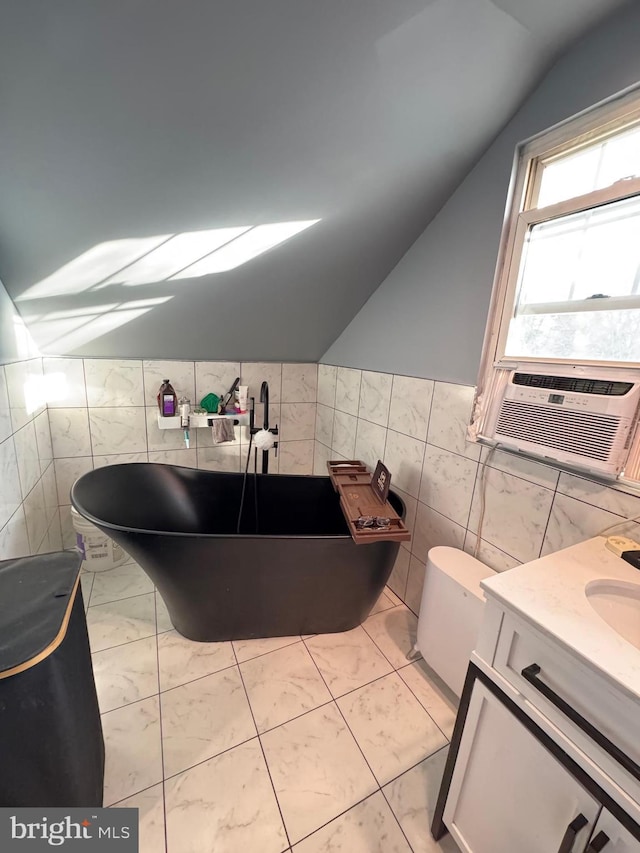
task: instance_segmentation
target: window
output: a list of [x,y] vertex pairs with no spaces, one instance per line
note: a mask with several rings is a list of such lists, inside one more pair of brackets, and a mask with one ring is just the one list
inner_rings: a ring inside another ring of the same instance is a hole
[[[640,91],[636,89],[584,113],[518,146],[498,262],[486,335],[471,435],[496,441],[497,406],[513,373],[531,372],[539,378],[527,385],[538,385],[549,374],[559,377],[581,376],[589,379],[634,380],[640,384]],[[640,446],[627,466],[626,476],[640,481]],[[629,454],[636,419],[630,416],[624,458]],[[515,447],[535,454],[528,421],[529,444]],[[537,403],[558,402],[537,397]],[[626,474],[618,465],[616,476]]]
[[640,336],[638,332],[640,301],[640,197],[619,200],[575,213],[564,214],[540,221],[531,217],[523,217],[526,229],[513,311],[508,327],[504,354],[508,357],[550,358],[606,362],[640,363]]

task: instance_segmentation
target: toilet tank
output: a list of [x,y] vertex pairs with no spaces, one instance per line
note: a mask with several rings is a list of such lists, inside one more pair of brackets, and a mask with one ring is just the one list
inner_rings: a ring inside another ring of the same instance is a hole
[[480,587],[480,581],[495,574],[493,570],[470,555],[458,549],[445,546],[431,548],[428,554],[417,632],[417,647],[427,663],[459,698],[461,695],[470,655],[475,647],[481,623],[484,603],[484,596]]

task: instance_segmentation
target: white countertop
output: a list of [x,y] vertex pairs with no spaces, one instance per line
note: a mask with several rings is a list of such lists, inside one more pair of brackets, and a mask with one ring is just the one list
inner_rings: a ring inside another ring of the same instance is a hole
[[624,581],[640,585],[640,572],[604,547],[606,537],[596,537],[482,581],[481,585],[488,597],[494,598],[524,618],[553,640],[558,642],[601,673],[631,697],[640,700],[640,650],[618,635],[594,610],[588,600],[584,589],[590,581],[600,579]]

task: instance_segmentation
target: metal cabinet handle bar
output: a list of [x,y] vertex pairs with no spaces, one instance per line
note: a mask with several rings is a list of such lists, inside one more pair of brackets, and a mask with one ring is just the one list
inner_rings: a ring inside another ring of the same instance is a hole
[[592,840],[587,849],[584,853],[598,853],[609,843],[610,839],[602,830]]
[[588,821],[586,817],[582,814],[578,814],[568,826],[558,849],[558,853],[571,853],[575,841],[578,833],[587,825]]
[[617,746],[611,741],[538,677],[541,671],[540,666],[535,662],[521,670],[521,676],[533,686],[546,698],[562,712],[586,734],[600,746],[628,772],[636,779],[640,781],[640,766],[636,763]]

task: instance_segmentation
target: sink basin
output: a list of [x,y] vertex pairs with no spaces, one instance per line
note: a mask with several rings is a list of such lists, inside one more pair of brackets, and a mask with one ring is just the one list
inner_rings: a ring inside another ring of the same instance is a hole
[[585,589],[586,595],[590,605],[599,616],[624,639],[640,650],[640,584],[613,580],[596,580],[588,583]]

